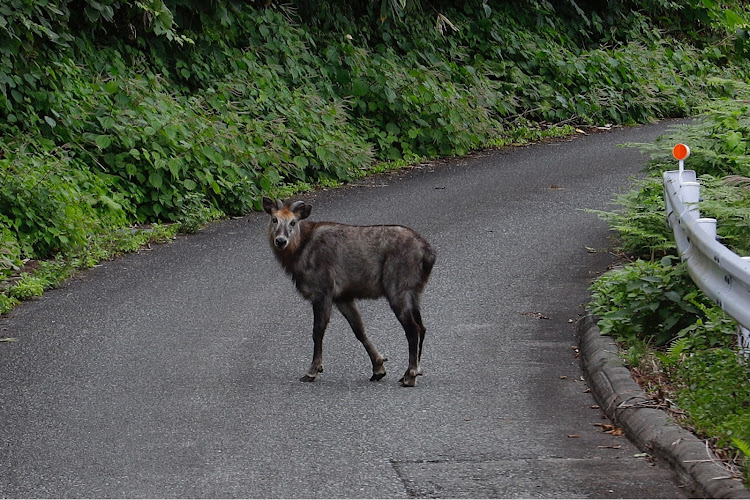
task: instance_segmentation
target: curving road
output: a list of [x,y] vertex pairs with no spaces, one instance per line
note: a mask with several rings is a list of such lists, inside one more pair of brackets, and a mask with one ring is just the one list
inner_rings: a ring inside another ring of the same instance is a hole
[[264,237],[265,213],[216,223],[196,235],[103,264],[0,320],[0,336],[19,340],[0,343],[0,497],[332,497],[683,498],[669,470],[644,458],[626,438],[604,432],[602,417],[586,387],[574,350],[576,321],[588,296],[587,282],[613,260],[603,249],[609,245],[606,225],[582,209],[607,207],[613,191],[626,188],[645,160],[636,150],[617,148],[620,143],[650,141],[669,127],[668,122],[553,143],[493,152],[433,164],[314,195],[312,218],[357,224],[394,223],[412,226],[429,240],[439,256],[423,297],[423,317],[428,330],[422,363],[425,374],[412,389],[396,383],[407,362],[406,339],[385,302],[364,302],[360,308],[371,340],[388,359],[389,374],[381,382],[370,382],[371,362],[340,314],[335,312],[325,338],[325,371],[314,384],[298,382],[312,356],[312,313],[273,258]]

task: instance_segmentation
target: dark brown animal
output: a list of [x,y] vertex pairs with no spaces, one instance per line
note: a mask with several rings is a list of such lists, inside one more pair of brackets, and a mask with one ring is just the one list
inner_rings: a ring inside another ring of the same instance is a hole
[[401,381],[404,386],[414,386],[421,371],[419,364],[426,330],[422,322],[420,310],[420,295],[428,279],[436,257],[429,244],[418,234],[409,228],[394,225],[354,226],[330,222],[315,222],[307,220],[313,207],[302,201],[287,203],[263,198],[263,208],[271,217],[268,227],[268,238],[274,253],[284,269],[291,277],[301,295],[312,303],[314,316],[313,333],[314,350],[312,362],[307,372],[300,380],[312,383],[323,370],[322,355],[323,338],[334,303],[349,323],[356,337],[364,346],[372,362],[373,372],[371,380],[379,380],[386,375],[385,361],[367,337],[361,317],[355,303],[355,299],[373,299],[385,297],[405,331],[409,349],[408,367]]

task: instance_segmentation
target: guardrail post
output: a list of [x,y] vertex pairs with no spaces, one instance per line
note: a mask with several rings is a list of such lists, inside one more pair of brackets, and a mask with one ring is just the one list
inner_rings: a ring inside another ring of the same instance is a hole
[[750,359],[750,330],[739,325],[738,330],[738,341],[739,351],[746,359]]
[[700,218],[699,204],[700,200],[700,183],[688,181],[680,183],[680,190],[681,196],[688,212],[696,219]]
[[696,222],[700,225],[700,227],[707,235],[716,240],[717,238],[717,220],[714,218],[698,218]]
[[[740,353],[747,359],[750,359],[750,329],[747,328],[739,324],[738,329],[738,344]],[[746,256],[741,259],[750,263],[750,256]]]

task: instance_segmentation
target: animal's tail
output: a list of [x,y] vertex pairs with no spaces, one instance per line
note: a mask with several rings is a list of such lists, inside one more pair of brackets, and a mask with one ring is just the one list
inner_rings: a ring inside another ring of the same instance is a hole
[[425,281],[429,276],[436,260],[436,255],[430,247],[426,247],[423,255],[422,262],[422,267]]

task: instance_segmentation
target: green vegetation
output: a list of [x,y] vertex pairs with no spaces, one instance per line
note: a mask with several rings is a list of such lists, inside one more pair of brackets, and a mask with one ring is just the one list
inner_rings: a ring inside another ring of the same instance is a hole
[[653,262],[638,260],[623,268],[607,273],[595,282],[592,288],[593,294],[590,310],[600,318],[598,323],[602,333],[616,336],[617,340],[626,343],[641,340],[656,347],[664,346],[676,339],[686,335],[686,330],[695,324],[698,319],[702,317],[702,313],[711,303],[695,286],[687,273],[687,269],[681,262],[673,266],[672,257],[665,257],[659,262]]
[[318,185],[334,185],[400,164],[528,140],[571,130],[570,125],[636,124],[663,117],[691,115],[710,98],[734,96],[748,73],[747,11],[743,2],[632,0],[611,2],[560,0],[429,2],[421,0],[259,2],[167,0],[0,0],[0,272],[6,280],[0,295],[0,312],[58,281],[20,277],[25,261],[56,259],[63,268],[88,265],[134,247],[134,228],[165,224],[173,231],[194,232],[209,220],[258,208],[262,194],[286,195]]
[[747,444],[750,440],[750,363],[737,350],[737,324],[695,286],[678,257],[671,230],[667,228],[661,173],[677,167],[670,154],[672,145],[681,142],[688,143],[693,151],[685,166],[696,171],[701,182],[701,215],[718,219],[718,231],[723,243],[740,255],[748,255],[750,250],[750,117],[747,99],[712,101],[698,123],[678,128],[674,133],[641,147],[652,154],[646,177],[637,183],[634,191],[616,197],[621,210],[601,214],[620,235],[624,252],[637,260],[607,273],[593,283],[590,311],[598,317],[601,331],[616,337],[626,352],[626,360],[655,396],[669,399],[681,413],[681,422],[712,442],[719,452],[742,470],[746,483],[750,485],[750,456]]

